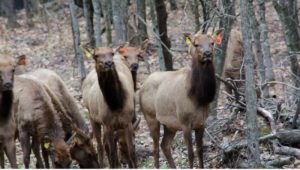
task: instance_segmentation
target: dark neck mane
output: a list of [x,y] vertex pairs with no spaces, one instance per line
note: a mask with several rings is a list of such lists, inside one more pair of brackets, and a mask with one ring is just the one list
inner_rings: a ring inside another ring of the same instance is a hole
[[132,77],[133,79],[134,91],[138,90],[137,89],[137,71],[131,71]]
[[98,82],[101,90],[104,97],[105,101],[111,110],[116,110],[121,109],[124,107],[126,96],[126,94],[121,82],[120,81],[116,70],[115,68],[109,71],[97,71],[98,77]]
[[214,68],[213,63],[201,63],[193,61],[192,65],[192,69],[190,77],[190,88],[188,91],[188,95],[195,103],[197,107],[202,106],[208,105],[209,103],[213,101],[215,95],[216,89],[216,84]]
[[0,96],[0,120],[7,120],[11,114],[11,112],[13,101],[13,91],[11,90],[7,91],[4,91],[0,92],[1,93]]

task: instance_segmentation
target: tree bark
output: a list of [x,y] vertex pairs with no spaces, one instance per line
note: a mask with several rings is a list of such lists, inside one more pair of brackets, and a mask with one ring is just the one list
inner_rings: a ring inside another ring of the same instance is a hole
[[[261,44],[260,39],[260,33],[258,29],[259,27],[254,10],[253,4],[253,0],[250,0],[249,3],[250,4],[249,8],[250,16],[249,16],[253,34],[252,36],[254,41],[254,46],[256,57],[258,61],[258,70],[260,83],[258,84],[264,84],[266,81],[265,68],[263,56]],[[269,96],[268,86],[262,86],[258,88],[260,88],[263,95],[261,95],[265,98]]]
[[81,78],[81,82],[83,81],[86,76],[86,73],[84,63],[83,56],[82,52],[80,48],[80,34],[79,25],[78,21],[76,17],[75,6],[74,0],[69,0],[69,5],[71,17],[71,24],[72,28],[73,40],[74,47],[76,60],[79,67],[80,76]]
[[206,0],[200,0],[200,1],[202,8],[203,20],[202,29],[202,33],[206,33],[208,29],[209,14],[210,14],[209,10],[209,6]]
[[[143,42],[144,40],[148,38],[147,31],[147,25],[143,23],[143,22],[138,19],[138,31],[139,43]],[[137,8],[137,15],[140,17],[146,22],[146,4],[145,0],[136,0]]]
[[178,9],[177,5],[176,0],[169,0],[170,4],[170,7],[172,11],[175,10],[177,10]]
[[[285,40],[287,47],[290,59],[291,68],[292,76],[292,80],[295,87],[300,87],[300,83],[299,79],[300,75],[300,68],[298,63],[297,54],[295,53],[299,53],[300,49],[300,45],[299,24],[297,10],[297,1],[293,0],[288,1],[282,0],[272,0],[273,4],[274,7],[279,17],[281,24],[282,30],[284,34]],[[296,116],[298,113],[300,105],[299,99],[300,91],[295,89],[294,96],[292,97],[292,101],[295,101],[297,107],[294,114]]]
[[275,80],[275,78],[273,70],[273,64],[271,59],[270,46],[268,35],[268,27],[266,23],[265,14],[265,0],[258,0],[259,4],[259,12],[258,10],[259,16],[259,20],[261,33],[262,43],[262,49],[264,57],[264,63],[266,67],[265,73],[266,75],[266,82],[273,81]]
[[100,0],[92,0],[94,12],[95,18],[95,47],[100,47],[102,43],[101,40],[101,21],[100,23],[101,19],[101,7]]
[[16,28],[20,27],[20,25],[17,21],[16,11],[14,7],[15,5],[13,4],[15,4],[14,0],[2,0],[2,8],[5,12],[6,17],[8,18],[6,26],[8,28]]
[[[230,16],[235,16],[235,10],[234,8],[235,0],[231,1],[232,0],[222,0],[222,8],[224,9],[222,17],[220,20],[220,28],[224,28],[224,30],[222,36],[222,44],[220,45],[216,45],[215,50],[214,64],[215,66],[215,72],[217,75],[222,76],[223,69],[225,61],[225,59],[228,43],[229,38],[233,23],[235,19],[236,18],[234,18]],[[216,81],[216,94],[215,99],[212,103],[211,107],[212,111],[208,118],[208,125],[217,119],[217,115],[218,99],[220,88],[220,81]]]
[[119,43],[127,41],[128,38],[126,34],[127,34],[128,30],[127,28],[128,14],[127,5],[127,1],[121,0],[112,0],[113,17],[113,21],[116,34],[116,42]]
[[84,15],[86,23],[86,29],[87,35],[89,42],[92,47],[95,47],[95,41],[94,32],[93,19],[92,4],[91,0],[83,0],[83,7]]
[[[166,7],[164,1],[160,0],[155,0],[155,6],[157,17],[158,29],[161,41],[166,45],[166,47],[164,46],[162,47],[163,51],[164,59],[166,70],[173,70],[173,67],[172,56],[169,52],[168,50],[169,48],[170,50],[171,43],[168,37],[167,28],[167,19],[168,15],[166,9]],[[167,46],[168,49],[166,49]]]
[[199,7],[198,9],[199,4],[198,0],[188,0],[189,3],[192,11],[193,11],[194,15],[195,28],[195,32],[201,31],[200,30],[200,22],[199,17],[200,19],[199,11]]
[[24,0],[23,3],[24,1],[24,6],[26,13],[26,22],[29,27],[33,27],[34,25],[32,18],[33,18],[34,14],[36,14],[38,11],[38,4],[37,0]]
[[112,39],[111,28],[112,14],[111,16],[112,12],[112,5],[111,0],[101,0],[101,5],[104,16],[105,22],[106,38],[106,45],[109,46],[112,44]]
[[246,122],[247,128],[246,132],[247,134],[247,141],[249,153],[248,158],[248,162],[250,163],[250,167],[255,168],[260,167],[260,155],[258,137],[259,137],[258,133],[257,124],[257,103],[255,87],[254,72],[253,60],[252,56],[251,37],[251,27],[250,17],[251,13],[250,4],[248,0],[240,0],[241,22],[241,28],[243,40],[244,55],[244,59],[246,83],[245,97],[246,97],[246,117],[247,124]]

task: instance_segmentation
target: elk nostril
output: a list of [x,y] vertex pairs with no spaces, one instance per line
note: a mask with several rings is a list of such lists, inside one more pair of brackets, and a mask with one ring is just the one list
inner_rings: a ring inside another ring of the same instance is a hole
[[12,83],[6,83],[3,85],[4,89],[5,90],[11,90],[13,86]]
[[105,62],[105,65],[109,67],[111,67],[115,64],[114,63],[113,61],[109,61]]
[[137,70],[139,66],[137,63],[133,63],[135,64],[131,64],[131,69],[133,70]]
[[212,52],[210,51],[205,51],[204,54],[205,57],[211,57],[212,56]]

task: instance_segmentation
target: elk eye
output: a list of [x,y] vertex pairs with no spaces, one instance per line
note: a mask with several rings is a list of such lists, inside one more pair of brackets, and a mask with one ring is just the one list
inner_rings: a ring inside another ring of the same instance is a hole
[[211,45],[214,46],[214,42],[212,42]]
[[194,47],[199,47],[199,45],[198,44],[194,44]]
[[112,52],[111,55],[114,56],[114,52]]
[[127,59],[129,57],[125,55],[124,58]]

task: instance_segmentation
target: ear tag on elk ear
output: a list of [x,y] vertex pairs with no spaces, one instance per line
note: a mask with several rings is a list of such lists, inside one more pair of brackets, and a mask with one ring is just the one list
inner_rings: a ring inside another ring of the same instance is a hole
[[50,145],[50,143],[48,142],[46,143],[44,143],[44,147],[45,149],[49,149]]
[[124,48],[120,48],[119,51],[120,54],[124,54],[127,50],[127,49],[123,47]]
[[89,58],[92,57],[92,53],[87,50],[84,48],[80,46],[81,50],[83,51],[85,56]]
[[217,34],[219,35],[216,35],[215,40],[216,44],[220,45],[222,42],[222,38],[221,34]]
[[186,37],[185,40],[186,45],[190,45],[191,43],[190,38],[188,37]]

